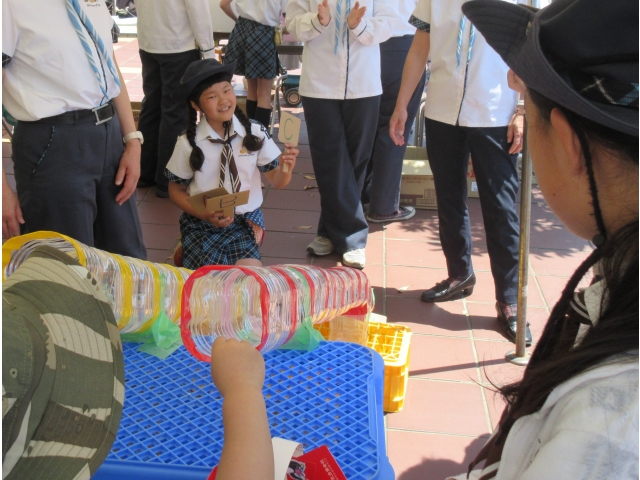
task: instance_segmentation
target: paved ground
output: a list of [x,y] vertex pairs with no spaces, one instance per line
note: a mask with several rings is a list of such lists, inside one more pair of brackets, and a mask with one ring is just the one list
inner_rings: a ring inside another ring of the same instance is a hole
[[[407,325],[414,331],[410,364],[410,379],[404,411],[387,416],[388,452],[399,480],[434,480],[465,471],[496,424],[503,405],[493,392],[492,384],[501,384],[519,378],[522,368],[505,363],[504,354],[513,347],[498,330],[495,319],[494,294],[479,200],[468,199],[474,243],[473,257],[478,283],[473,295],[464,300],[436,305],[423,303],[418,299],[420,292],[446,277],[445,261],[440,248],[437,217],[435,211],[421,210],[409,222],[371,226],[367,250],[367,274],[376,291],[376,311],[387,316],[389,322]],[[305,247],[314,237],[320,209],[318,189],[304,190],[304,186],[314,186],[316,181],[304,177],[313,175],[304,122],[299,157],[293,180],[286,189],[267,191],[263,209],[267,228],[266,239],[261,251],[266,265],[285,263],[306,263],[327,267],[337,265],[338,256],[316,259],[306,254]],[[550,308],[558,298],[569,276],[590,250],[588,243],[568,233],[547,206],[539,192],[534,191],[532,212],[529,302],[528,316],[535,340],[539,337]],[[179,235],[178,222],[180,211],[170,201],[156,198],[151,189],[140,189],[136,192],[145,241],[151,261],[162,262],[168,258]],[[142,100],[140,65],[136,39],[122,38],[116,48],[116,54],[132,100]],[[3,142],[3,165],[11,173],[10,144]],[[294,108],[293,113],[303,118],[302,112]]]

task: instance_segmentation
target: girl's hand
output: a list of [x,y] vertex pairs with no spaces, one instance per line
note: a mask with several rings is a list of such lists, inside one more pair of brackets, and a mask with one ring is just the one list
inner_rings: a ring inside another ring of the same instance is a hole
[[212,213],[209,213],[206,219],[209,223],[215,227],[220,228],[225,228],[229,226],[233,222],[234,218],[232,217],[224,217],[224,211],[220,210]]
[[300,151],[293,146],[285,143],[285,150],[282,154],[280,158],[281,164],[283,171],[285,170],[284,166],[286,165],[286,172],[291,174],[295,166],[297,157]]
[[318,5],[318,19],[321,25],[325,27],[328,26],[331,20],[331,16],[330,9],[328,4],[328,0],[324,0],[321,4]]
[[526,94],[526,86],[522,80],[510,69],[509,70],[507,76],[508,86],[513,90],[521,94],[521,98],[523,98],[522,96]]
[[234,391],[244,392],[249,391],[254,391],[261,395],[265,372],[264,360],[261,354],[246,341],[239,341],[235,339],[230,339],[219,337],[213,342],[211,353],[211,373],[214,384],[223,397]]
[[366,6],[360,7],[357,1],[347,17],[347,23],[350,29],[355,29],[359,24],[364,16],[366,12]]
[[405,127],[407,120],[407,113],[406,109],[403,109],[396,106],[393,113],[390,121],[389,132],[390,136],[392,140],[397,146],[401,146],[405,143],[404,139],[404,135]]

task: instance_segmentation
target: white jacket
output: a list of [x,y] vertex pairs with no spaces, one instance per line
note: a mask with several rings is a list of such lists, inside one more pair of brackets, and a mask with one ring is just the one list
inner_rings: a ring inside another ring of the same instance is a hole
[[213,29],[208,0],[136,0],[137,16],[137,31],[139,48],[149,53],[159,54],[178,53],[199,48],[203,53],[203,58],[215,58],[213,34]]
[[[615,480],[638,479],[639,418],[638,409],[638,356],[632,363],[608,363],[585,372],[558,386],[549,396],[540,411],[522,418],[515,422],[507,437],[495,480],[587,480],[608,479]],[[477,480],[481,475],[481,470],[473,470],[468,479]],[[450,479],[466,480],[466,473]]]
[[355,6],[356,0],[329,0],[331,20],[326,28],[321,25],[317,17],[318,6],[323,0],[290,0],[286,12],[286,28],[297,40],[305,42],[299,91],[302,96],[329,99],[354,99],[381,95],[382,91],[380,75],[380,52],[378,44],[391,38],[391,24],[399,14],[394,0],[359,0],[361,5],[367,8],[364,18],[355,29],[349,29],[346,23],[346,14],[348,5]]

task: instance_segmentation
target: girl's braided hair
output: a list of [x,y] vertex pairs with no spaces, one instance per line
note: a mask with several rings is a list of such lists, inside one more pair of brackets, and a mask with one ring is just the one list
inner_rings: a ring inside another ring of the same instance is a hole
[[[189,160],[190,167],[195,171],[199,171],[203,165],[204,159],[204,154],[195,142],[197,119],[197,110],[192,106],[191,101],[199,106],[199,102],[201,94],[214,84],[232,80],[227,74],[218,74],[206,79],[195,87],[188,96],[187,102],[187,106],[189,114],[185,134],[188,141],[192,148],[192,150]],[[252,133],[252,123],[241,108],[237,104],[234,113],[245,129],[246,134],[243,140],[243,147],[250,152],[259,151],[263,145],[263,140]],[[229,129],[231,121],[225,122],[225,132]]]
[[[638,350],[639,329],[638,314],[639,296],[638,261],[638,240],[639,226],[637,217],[614,234],[606,232],[599,203],[593,167],[593,151],[604,150],[630,165],[638,166],[638,138],[605,127],[582,117],[529,89],[528,94],[538,110],[540,117],[548,122],[553,108],[559,108],[566,117],[576,134],[581,146],[589,181],[595,220],[600,233],[594,239],[597,248],[578,268],[571,277],[553,310],[521,381],[500,388],[500,392],[509,404],[509,410],[501,421],[503,435],[518,418],[539,411],[554,387],[614,356],[620,361],[638,361],[637,353],[628,353]],[[579,283],[593,265],[599,262],[598,272],[602,278],[604,287],[599,320],[591,327],[578,345],[574,345],[575,338],[568,340],[562,335],[575,291]]]

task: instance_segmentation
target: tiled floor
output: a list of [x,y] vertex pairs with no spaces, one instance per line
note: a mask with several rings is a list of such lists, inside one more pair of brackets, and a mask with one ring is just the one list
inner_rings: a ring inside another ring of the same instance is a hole
[[[438,239],[438,221],[435,211],[421,210],[409,222],[371,226],[365,271],[376,290],[376,312],[387,315],[389,322],[407,325],[414,331],[410,368],[410,379],[404,411],[387,415],[388,451],[398,479],[442,479],[451,474],[464,472],[496,424],[503,406],[501,400],[494,394],[492,385],[512,381],[522,375],[522,369],[504,362],[504,354],[513,347],[498,330],[495,319],[494,293],[478,199],[469,199],[469,206],[474,243],[473,260],[478,278],[478,284],[473,295],[462,301],[439,304],[425,304],[418,299],[421,291],[446,277],[445,264]],[[283,190],[266,190],[264,207],[267,229],[266,239],[262,249],[265,264],[292,263],[309,263],[325,267],[337,265],[338,256],[314,258],[305,253],[305,246],[314,236],[320,208],[318,189],[304,190],[305,186],[317,185],[313,179],[304,177],[313,174],[308,146],[300,145],[301,152],[292,182]],[[539,337],[550,308],[557,299],[568,277],[589,252],[589,245],[566,231],[536,190],[533,197],[528,317],[535,339]],[[170,201],[156,198],[151,189],[139,189],[136,195],[150,260],[160,262],[168,258],[179,235],[177,220],[180,212]],[[140,66],[136,40],[121,38],[116,53],[132,100],[142,100]],[[10,145],[3,142],[3,164],[11,174]]]

